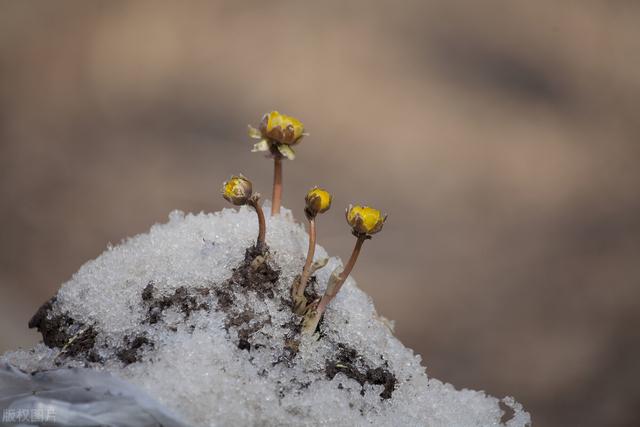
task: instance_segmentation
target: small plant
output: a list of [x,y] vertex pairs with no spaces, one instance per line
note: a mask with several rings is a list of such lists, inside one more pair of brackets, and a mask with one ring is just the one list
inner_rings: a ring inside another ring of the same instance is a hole
[[305,198],[305,215],[309,223],[309,246],[306,261],[303,268],[302,275],[295,280],[292,289],[292,296],[294,312],[301,315],[305,313],[308,303],[307,299],[304,294],[309,278],[316,270],[325,266],[328,260],[324,259],[313,264],[313,259],[315,254],[316,238],[317,234],[316,225],[316,216],[329,210],[331,206],[332,198],[331,194],[325,190],[318,187],[313,187],[307,194]]
[[318,324],[328,305],[335,297],[350,274],[356,262],[364,242],[382,229],[387,217],[376,209],[364,206],[350,206],[346,212],[346,218],[348,223],[352,228],[352,234],[357,238],[356,243],[350,258],[343,270],[338,268],[332,273],[326,290],[319,302],[314,302],[307,310],[303,320],[302,330],[303,334],[310,335],[314,334]]
[[251,182],[241,174],[232,177],[223,184],[222,193],[223,197],[228,201],[237,206],[249,205],[254,208],[258,216],[259,230],[256,247],[260,252],[264,252],[267,248],[265,239],[266,233],[266,225],[264,213],[260,203],[260,193],[253,194]]
[[[350,206],[346,212],[346,218],[357,240],[350,258],[343,269],[337,268],[331,275],[324,295],[310,302],[305,294],[310,277],[319,269],[325,266],[328,260],[323,259],[313,263],[317,238],[316,219],[318,214],[326,212],[331,207],[332,195],[325,190],[316,187],[307,192],[305,214],[309,224],[309,246],[305,263],[301,274],[295,278],[291,288],[292,307],[295,313],[303,316],[302,329],[303,334],[312,335],[316,331],[318,324],[330,302],[334,299],[354,267],[364,242],[382,229],[387,217],[378,210],[364,206]],[[295,158],[294,146],[306,135],[303,124],[295,118],[282,114],[277,111],[272,111],[263,116],[258,129],[249,125],[249,136],[259,140],[253,147],[253,152],[266,152],[268,157],[274,158],[274,174],[271,216],[280,214],[282,192],[282,162],[284,158],[291,160]],[[265,247],[264,236],[264,219],[256,198],[251,196],[251,183],[245,178],[241,176],[231,178],[238,181],[225,183],[223,195],[235,205],[250,204],[256,208],[261,226],[261,233],[258,239],[258,246]],[[239,197],[235,196],[234,191],[238,191]]]
[[254,145],[252,152],[266,152],[268,157],[274,158],[274,174],[273,191],[271,215],[276,215],[280,213],[281,200],[282,196],[282,159],[286,158],[292,161],[295,157],[295,153],[292,147],[300,142],[303,136],[307,135],[304,131],[304,126],[298,119],[282,114],[277,111],[273,111],[264,115],[261,121],[258,129],[249,125],[249,137],[261,140]]

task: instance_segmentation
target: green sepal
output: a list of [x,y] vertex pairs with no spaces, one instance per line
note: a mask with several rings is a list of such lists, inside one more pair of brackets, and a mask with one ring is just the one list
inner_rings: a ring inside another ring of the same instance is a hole
[[295,153],[293,149],[289,146],[285,144],[278,144],[277,147],[278,151],[285,157],[290,160],[294,160],[295,158]]
[[250,125],[248,125],[248,136],[254,139],[260,139],[263,137],[262,136],[261,132],[257,129]]
[[252,152],[261,152],[270,151],[269,144],[267,140],[263,139],[257,143],[253,146]]

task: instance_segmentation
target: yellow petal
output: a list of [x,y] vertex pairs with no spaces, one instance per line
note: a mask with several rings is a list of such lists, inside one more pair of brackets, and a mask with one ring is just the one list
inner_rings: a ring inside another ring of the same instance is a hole
[[306,206],[306,210],[311,216],[315,216],[319,213],[323,213],[327,211],[331,206],[332,198],[331,194],[327,191],[323,189],[318,187],[313,187],[307,194],[305,198]]
[[349,208],[347,212],[347,220],[357,234],[374,234],[380,231],[382,228],[386,219],[386,216],[382,214],[379,210],[365,206],[356,205]]

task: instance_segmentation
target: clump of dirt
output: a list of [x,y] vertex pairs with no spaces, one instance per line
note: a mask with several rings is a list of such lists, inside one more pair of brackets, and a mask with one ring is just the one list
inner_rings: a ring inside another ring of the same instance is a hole
[[74,323],[70,317],[62,315],[51,315],[53,306],[57,299],[56,295],[42,305],[32,317],[28,324],[28,328],[36,328],[42,335],[44,344],[51,348],[61,348],[69,341],[69,336],[67,333],[68,328]]
[[231,292],[223,285],[223,288],[216,289],[214,292],[217,298],[217,302],[218,308],[224,312],[228,313],[235,304],[235,298]]
[[126,336],[124,340],[124,344],[122,348],[116,352],[116,355],[120,361],[127,365],[141,361],[141,357],[140,352],[144,346],[154,347],[154,344],[146,335],[142,334],[134,337]]
[[71,357],[82,356],[91,361],[95,361],[97,356],[93,350],[94,349],[97,333],[93,326],[82,328],[79,333],[71,337],[67,343],[63,348],[63,353],[66,355]]
[[234,284],[246,289],[253,290],[263,298],[274,298],[274,294],[273,289],[280,276],[280,271],[272,267],[268,259],[268,249],[262,248],[258,248],[254,245],[246,250],[244,259],[240,266],[234,269],[231,277],[228,282],[230,286]]
[[[238,340],[237,347],[242,350],[250,351],[252,346],[249,340],[254,333],[262,327],[262,324],[257,323],[252,326],[248,325],[255,316],[254,310],[246,309],[239,312],[231,309],[232,306],[227,306],[228,309],[227,314],[227,318],[225,322],[225,328],[228,332],[231,328],[235,328],[237,330]],[[219,304],[226,304],[224,298]]]
[[142,292],[142,300],[148,305],[146,317],[142,323],[156,324],[162,318],[163,312],[172,306],[184,314],[186,320],[192,312],[200,310],[210,310],[209,304],[201,299],[210,294],[210,289],[206,288],[198,288],[190,290],[183,286],[176,289],[173,294],[165,296],[155,296],[155,286],[153,282],[149,282]]
[[515,410],[511,407],[507,405],[501,400],[499,402],[499,406],[503,413],[501,417],[500,423],[504,425],[507,425],[508,421],[509,421],[514,418],[515,414]]
[[338,344],[339,349],[334,360],[327,361],[325,371],[328,379],[333,379],[339,372],[357,381],[362,387],[361,394],[364,394],[364,385],[367,383],[375,385],[384,385],[384,390],[379,394],[383,400],[391,398],[397,382],[395,375],[385,368],[381,367],[372,368],[358,355],[357,351],[342,344]]
[[232,329],[236,331],[238,338],[237,347],[242,350],[250,351],[254,345],[251,341],[251,337],[264,326],[271,323],[270,315],[260,318],[251,308],[238,303],[234,293],[252,290],[261,298],[275,298],[274,289],[280,275],[280,271],[270,263],[268,247],[259,248],[254,245],[245,250],[245,257],[239,266],[233,269],[232,276],[214,291],[217,301],[217,308],[228,316],[224,325],[227,331]]
[[[237,347],[242,350],[250,351],[252,347],[256,347],[251,343],[251,337],[265,325],[271,324],[271,320],[270,316],[263,316],[261,319],[252,309],[245,307],[238,312],[238,307],[229,308],[227,311],[227,318],[225,322],[225,328],[228,332],[231,328],[237,331],[238,340]],[[251,323],[255,318],[255,322]],[[224,305],[224,299],[222,303]]]
[[284,345],[282,354],[279,355],[274,363],[274,365],[282,363],[289,367],[293,366],[295,358],[299,351],[301,324],[301,317],[293,314],[291,320],[280,326],[284,329],[288,329],[284,339]]
[[[44,344],[51,348],[61,348],[61,355],[72,357],[82,356],[87,360],[93,362],[101,361],[94,349],[96,338],[98,333],[92,325],[86,325],[77,321],[67,314],[54,314],[53,307],[57,300],[56,295],[42,305],[30,320],[28,324],[29,328],[36,328],[42,335]],[[76,330],[76,333],[70,333],[71,330]]]

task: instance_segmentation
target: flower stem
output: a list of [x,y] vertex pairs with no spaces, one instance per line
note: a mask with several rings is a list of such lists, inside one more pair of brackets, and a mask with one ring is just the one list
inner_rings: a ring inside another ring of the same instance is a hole
[[326,307],[337,294],[350,274],[357,260],[363,244],[367,237],[363,235],[358,237],[351,256],[342,273],[340,273],[339,278],[335,285],[328,288],[319,303],[317,309],[320,315],[325,311]]
[[274,178],[273,191],[271,216],[279,215],[280,211],[282,192],[282,155],[275,155],[274,160]]
[[[316,240],[317,233],[316,230],[316,223],[315,218],[311,217],[309,220],[309,245],[307,257],[303,269],[299,284],[294,293],[294,299],[298,300],[302,300],[304,296],[304,292],[309,278],[315,252]],[[300,308],[301,310],[305,310],[306,306]]]
[[259,197],[253,197],[249,200],[248,204],[253,207],[256,211],[258,217],[259,227],[259,231],[257,241],[257,248],[261,250],[266,249],[266,243],[265,239],[266,235],[266,224],[264,212],[259,202]]
[[336,278],[334,281],[330,281],[328,286],[324,294],[318,304],[307,312],[303,321],[303,333],[305,334],[312,335],[315,331],[320,320],[329,303],[333,300],[350,274],[357,260],[363,244],[367,239],[367,235],[360,235],[357,239],[356,243],[350,258],[343,270]]

